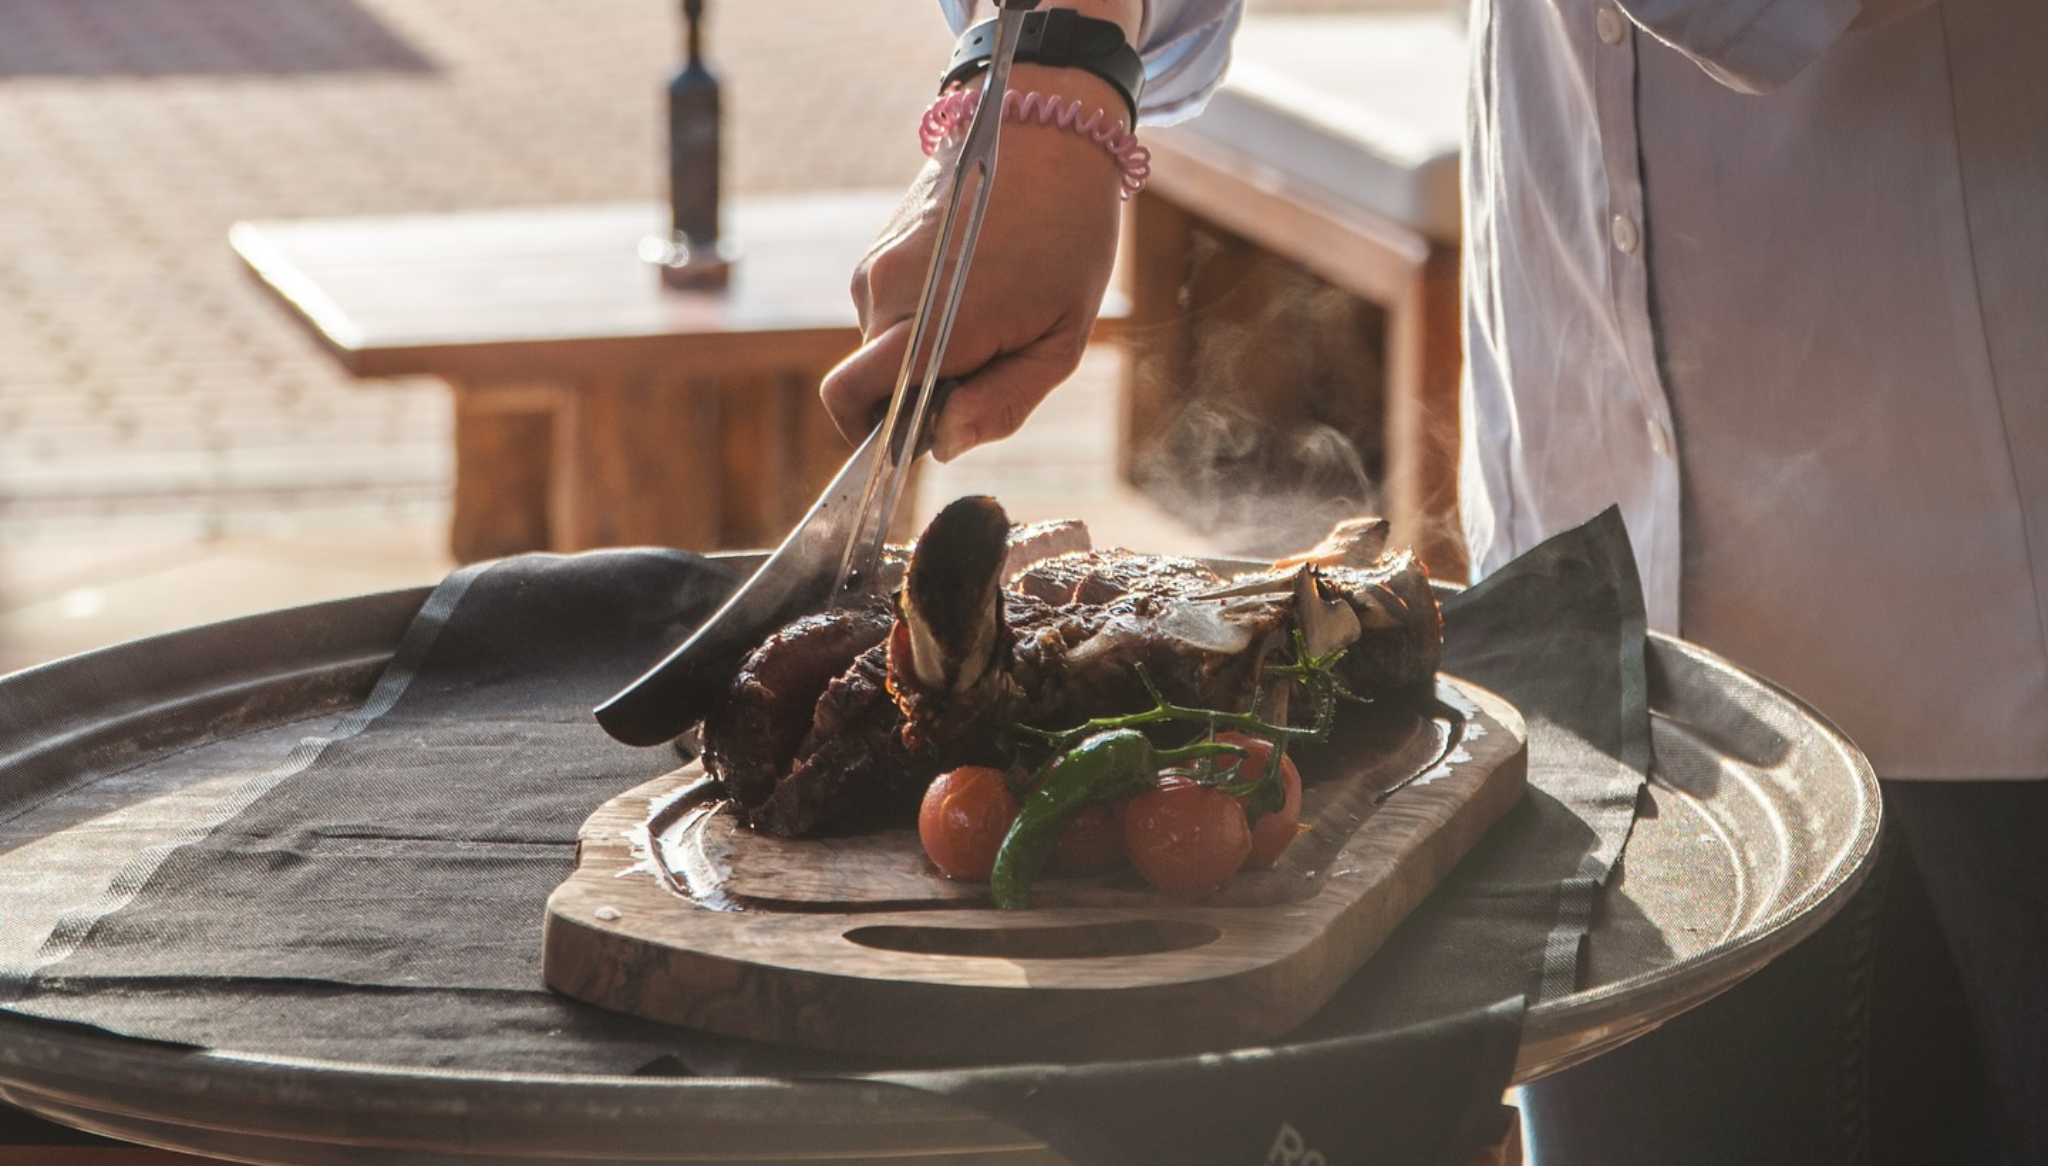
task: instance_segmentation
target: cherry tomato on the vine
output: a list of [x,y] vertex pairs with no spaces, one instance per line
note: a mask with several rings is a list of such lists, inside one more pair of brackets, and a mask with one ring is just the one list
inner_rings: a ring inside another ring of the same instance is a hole
[[1251,835],[1241,803],[1231,795],[1181,776],[1168,774],[1150,790],[1133,797],[1123,804],[1121,816],[1126,846],[1132,866],[1155,889],[1173,895],[1195,895],[1218,888],[1240,869],[1251,850]]
[[[1252,847],[1243,868],[1253,870],[1271,869],[1287,846],[1300,833],[1301,777],[1292,759],[1283,753],[1279,770],[1284,802],[1280,807],[1260,815],[1250,823]],[[1254,781],[1265,774],[1273,747],[1268,740],[1237,731],[1217,733],[1214,740],[1243,749],[1245,756],[1236,768],[1235,781]]]
[[984,882],[989,876],[1002,843],[1019,810],[1002,770],[981,766],[965,766],[939,775],[927,789],[919,809],[919,835],[929,859],[949,878]]
[[1049,861],[1050,869],[1056,873],[1070,875],[1089,875],[1105,873],[1124,865],[1125,849],[1122,828],[1116,815],[1107,804],[1095,803],[1083,807],[1066,823],[1054,844]]

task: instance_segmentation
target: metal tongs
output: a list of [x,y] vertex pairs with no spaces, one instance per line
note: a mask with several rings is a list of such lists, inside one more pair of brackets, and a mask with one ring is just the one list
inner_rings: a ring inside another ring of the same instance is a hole
[[910,467],[929,444],[929,427],[951,385],[938,377],[986,209],[996,161],[1002,103],[1025,16],[1040,0],[996,0],[998,11],[993,47],[979,102],[952,168],[950,187],[904,362],[885,414],[804,517],[757,571],[671,654],[594,710],[599,723],[612,737],[631,745],[658,745],[679,735],[704,714],[745,655],[776,629],[805,614],[864,600],[880,590],[885,543]]

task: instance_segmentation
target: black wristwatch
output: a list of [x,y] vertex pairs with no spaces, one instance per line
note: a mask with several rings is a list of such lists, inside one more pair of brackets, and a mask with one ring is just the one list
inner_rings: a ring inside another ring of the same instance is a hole
[[[1015,61],[1078,68],[1102,78],[1119,92],[1129,109],[1131,128],[1135,128],[1145,72],[1143,61],[1114,22],[1082,16],[1070,8],[1052,8],[1028,13],[1023,19]],[[958,42],[940,86],[941,93],[985,68],[992,57],[996,20],[988,20],[969,29]]]

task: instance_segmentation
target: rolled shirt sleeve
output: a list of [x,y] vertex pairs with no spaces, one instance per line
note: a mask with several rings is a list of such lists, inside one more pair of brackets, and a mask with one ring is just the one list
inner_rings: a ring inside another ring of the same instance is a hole
[[[1231,39],[1242,16],[1242,0],[1147,0],[1143,24],[1137,48],[1146,65],[1146,81],[1140,109],[1140,123],[1150,125],[1170,124],[1195,115],[1220,83],[1229,62]],[[975,0],[938,0],[955,33],[964,31],[975,15]]]

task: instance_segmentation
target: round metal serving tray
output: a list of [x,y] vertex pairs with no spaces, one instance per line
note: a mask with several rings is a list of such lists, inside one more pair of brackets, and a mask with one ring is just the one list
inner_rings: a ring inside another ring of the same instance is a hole
[[[239,1160],[295,1164],[589,1161],[1055,1163],[1063,1160],[1009,1127],[936,1095],[865,1080],[655,1078],[455,1072],[281,1058],[256,1051],[188,1050],[0,1011],[0,1098],[62,1123],[136,1142]],[[1861,880],[1879,821],[1877,785],[1861,753],[1796,698],[1687,643],[1653,637],[1649,657],[1656,768],[1621,869],[1601,900],[1589,948],[1590,987],[1529,1011],[1516,1080],[1539,1077],[1633,1038],[1736,983],[1817,927]],[[269,613],[121,645],[0,678],[0,970],[22,966],[67,896],[98,893],[150,831],[176,831],[179,807],[360,705],[429,590],[422,587]]]

